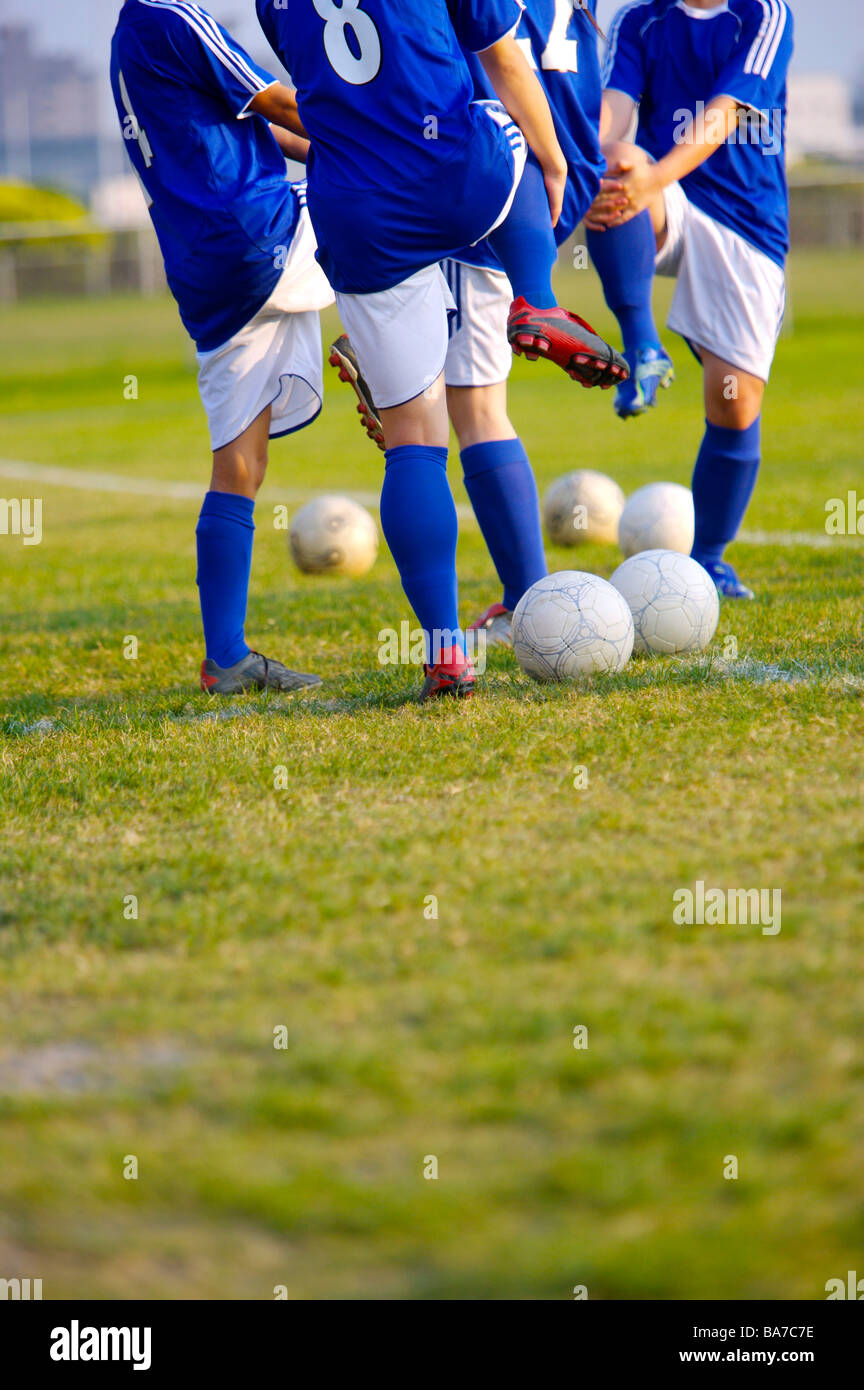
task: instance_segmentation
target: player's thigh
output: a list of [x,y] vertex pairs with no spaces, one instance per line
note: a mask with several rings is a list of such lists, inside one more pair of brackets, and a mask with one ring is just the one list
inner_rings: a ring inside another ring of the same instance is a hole
[[[408,422],[425,433],[441,433],[438,422],[443,418],[443,444],[447,441],[446,408],[442,376],[448,348],[448,314],[456,308],[444,276],[436,263],[387,290],[363,294],[337,293],[339,313],[384,424],[388,447],[394,447],[387,436],[388,421],[391,433],[397,428],[396,421],[408,428]],[[404,442],[428,442],[418,438]]]
[[763,380],[725,360],[705,347],[698,347],[699,355],[702,361],[704,380],[704,397],[706,418],[712,424],[731,429],[742,430],[752,425],[761,413],[765,384]]
[[784,270],[738,234],[689,204],[676,285],[667,321],[669,328],[697,347],[705,365],[706,412],[712,423],[745,429],[758,415],[771,367],[785,304]]

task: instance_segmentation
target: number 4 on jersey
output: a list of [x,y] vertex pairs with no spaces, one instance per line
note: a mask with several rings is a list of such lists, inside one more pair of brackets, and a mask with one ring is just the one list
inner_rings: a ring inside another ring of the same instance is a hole
[[[567,32],[574,8],[574,0],[555,0],[555,12],[546,47],[542,55],[540,65],[543,71],[578,72],[578,41],[567,37]],[[537,66],[533,52],[530,39],[520,38],[518,42],[533,68]]]

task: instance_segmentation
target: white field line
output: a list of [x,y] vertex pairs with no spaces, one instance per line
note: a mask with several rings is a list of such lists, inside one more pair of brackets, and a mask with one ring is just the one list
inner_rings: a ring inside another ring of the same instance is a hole
[[[95,492],[152,496],[163,500],[184,501],[199,501],[206,490],[206,483],[167,481],[12,460],[0,459],[0,477],[21,481]],[[737,539],[744,543],[785,547],[802,546],[820,549],[829,549],[844,544],[862,544],[862,539],[856,536],[836,537],[819,532],[743,530]],[[317,496],[326,494],[329,489],[291,488],[278,488],[267,485],[261,489],[261,501],[299,505]],[[378,491],[351,490],[344,494],[365,506],[377,510],[381,495]],[[462,503],[456,506],[460,521],[476,524],[473,510]]]

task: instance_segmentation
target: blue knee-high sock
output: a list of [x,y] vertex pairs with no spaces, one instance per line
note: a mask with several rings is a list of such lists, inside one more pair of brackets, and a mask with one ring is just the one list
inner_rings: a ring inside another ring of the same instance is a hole
[[760,461],[761,419],[757,420],[746,429],[736,430],[714,425],[706,421],[706,429],[695,466],[692,483],[695,514],[695,533],[692,556],[703,564],[720,562],[726,545],[733,540],[740,526],[755,487]]
[[601,232],[587,230],[588,249],[602,282],[606,302],[618,320],[626,353],[646,344],[660,346],[652,308],[652,295],[656,250],[656,240],[649,212],[645,210],[624,224]]
[[480,443],[465,448],[461,454],[466,489],[497,572],[504,587],[503,604],[512,611],[528,587],[547,574],[541,527],[537,487],[527,454],[519,438],[501,441]]
[[529,156],[511,208],[505,220],[487,239],[501,262],[512,286],[514,298],[524,297],[530,305],[539,309],[555,307],[557,302],[551,283],[551,273],[557,257],[557,247],[552,226],[548,199],[541,169],[533,155]]
[[238,495],[210,491],[205,496],[196,530],[198,567],[197,577],[207,656],[223,668],[233,666],[249,652],[244,633],[254,533],[254,500]]
[[406,445],[387,450],[380,513],[383,532],[398,569],[406,595],[426,636],[428,661],[446,660],[445,651],[452,645],[465,652],[464,636],[459,628],[456,561],[458,517],[447,477],[448,449],[417,445]]

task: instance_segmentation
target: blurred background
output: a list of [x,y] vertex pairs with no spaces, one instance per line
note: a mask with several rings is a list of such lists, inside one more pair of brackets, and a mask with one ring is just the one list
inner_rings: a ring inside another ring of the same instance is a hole
[[[0,0],[0,302],[52,294],[108,294],[119,290],[151,294],[164,291],[162,265],[140,190],[125,156],[108,84],[108,50],[121,0],[40,0]],[[860,0],[824,0],[819,6],[801,1],[792,4],[796,25],[796,51],[790,84],[788,133],[793,245],[848,247],[864,243],[864,13]],[[259,30],[252,0],[209,0],[207,7],[266,67],[284,76]],[[606,32],[618,7],[617,0],[600,0],[598,18]]]

